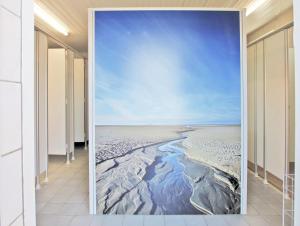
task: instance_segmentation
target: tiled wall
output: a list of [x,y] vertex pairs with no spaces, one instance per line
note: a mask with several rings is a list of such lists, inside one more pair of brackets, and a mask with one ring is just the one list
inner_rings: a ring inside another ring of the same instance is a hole
[[19,226],[23,225],[23,194],[22,139],[22,99],[21,50],[21,0],[0,0],[0,211],[1,215],[0,218],[0,226],[9,226],[7,225]]

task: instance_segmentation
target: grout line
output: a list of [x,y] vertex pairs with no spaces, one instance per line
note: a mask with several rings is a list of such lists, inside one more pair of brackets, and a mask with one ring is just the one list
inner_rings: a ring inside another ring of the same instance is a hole
[[10,83],[17,84],[21,85],[21,81],[13,81],[2,79],[0,79],[0,82],[6,83]]
[[[20,15],[17,14],[6,7],[2,4],[1,3],[0,7],[5,10],[9,13],[21,19],[21,15]],[[19,10],[21,11],[21,9]],[[21,14],[21,12],[19,13]]]
[[22,147],[21,147],[17,149],[15,149],[13,150],[1,155],[1,157],[5,157],[18,151],[21,151],[22,149]]
[[22,215],[23,217],[23,212],[17,216],[9,225],[10,226],[14,224]]

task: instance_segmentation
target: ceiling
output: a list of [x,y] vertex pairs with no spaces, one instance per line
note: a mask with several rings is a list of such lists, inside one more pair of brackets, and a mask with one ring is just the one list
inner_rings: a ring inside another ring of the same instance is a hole
[[[69,36],[64,36],[56,32],[42,21],[37,18],[36,21],[36,26],[48,33],[55,38],[76,50],[85,56],[87,55],[88,43],[88,8],[136,7],[210,7],[235,8],[242,9],[248,6],[253,0],[34,0],[39,4],[45,8],[59,20],[67,26],[70,32]],[[248,16],[246,20],[247,30],[248,33],[260,27],[272,19],[292,6],[292,0],[266,0],[265,3],[254,12]]]

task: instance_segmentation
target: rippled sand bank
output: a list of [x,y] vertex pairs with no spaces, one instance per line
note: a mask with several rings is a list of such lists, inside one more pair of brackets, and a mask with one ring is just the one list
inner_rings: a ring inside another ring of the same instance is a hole
[[196,131],[200,128],[190,128],[179,126],[102,126],[96,128],[96,153],[97,159],[96,163],[97,199],[97,212],[103,214],[214,214],[239,213],[239,196],[237,183],[231,175],[221,171],[221,167],[212,167],[204,162],[198,161],[200,158],[190,158],[190,152],[183,143],[191,137],[194,139]]
[[184,134],[188,137],[183,141],[183,145],[186,149],[187,155],[191,158],[205,163],[216,168],[236,177],[239,181],[240,179],[241,148],[241,130],[240,126],[200,126],[198,127],[193,127],[194,131],[187,132]]

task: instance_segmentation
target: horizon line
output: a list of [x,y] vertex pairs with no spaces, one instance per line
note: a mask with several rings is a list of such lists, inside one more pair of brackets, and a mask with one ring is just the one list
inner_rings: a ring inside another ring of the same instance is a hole
[[95,124],[95,126],[241,126],[241,122],[240,124],[233,123],[227,124],[221,123],[223,124]]

